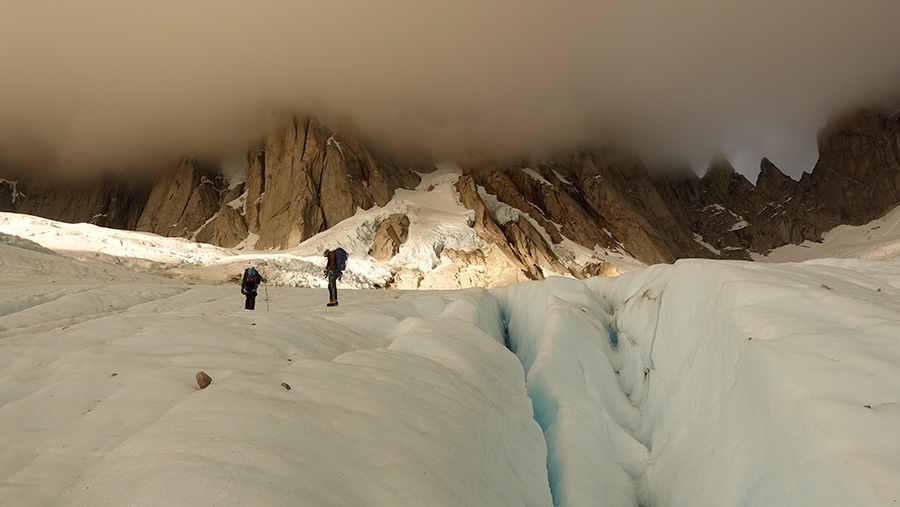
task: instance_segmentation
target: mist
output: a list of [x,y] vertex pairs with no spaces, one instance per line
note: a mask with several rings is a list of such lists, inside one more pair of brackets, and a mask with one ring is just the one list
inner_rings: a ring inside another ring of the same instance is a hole
[[308,2],[269,0],[252,2],[199,0],[143,2],[53,0],[5,5],[0,20],[0,160],[4,165],[69,173],[151,168],[186,154],[234,161],[286,111],[313,114],[328,124],[351,124],[371,146],[394,153],[425,153],[437,160],[469,156],[534,156],[602,142],[618,142],[634,148],[650,164],[677,162],[699,167],[721,152],[754,182],[760,159],[765,156],[794,178],[812,169],[816,159],[816,134],[830,116],[899,90],[900,39],[897,35],[900,3],[895,0],[830,1],[812,0],[561,1],[425,2],[408,0]]

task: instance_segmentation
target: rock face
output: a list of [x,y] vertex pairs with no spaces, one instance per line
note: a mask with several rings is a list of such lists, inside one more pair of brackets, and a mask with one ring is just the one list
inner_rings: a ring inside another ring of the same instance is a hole
[[[569,239],[590,251],[598,249],[618,250],[651,265],[687,257],[745,259],[783,245],[821,239],[823,233],[840,224],[863,224],[900,205],[900,119],[862,111],[841,118],[821,131],[819,138],[820,157],[813,171],[794,181],[764,158],[755,186],[724,160],[714,162],[702,177],[689,170],[650,173],[638,158],[621,148],[569,153],[547,160],[530,160],[504,165],[488,162],[466,167],[456,186],[460,202],[475,215],[470,227],[490,248],[472,252],[442,249],[440,266],[429,274],[410,269],[395,272],[394,287],[439,287],[450,279],[455,286],[496,285],[546,277],[547,273],[569,273],[580,277],[616,273],[615,266],[597,261],[574,268],[557,254],[561,243]],[[226,247],[238,246],[254,238],[257,249],[290,248],[353,215],[357,210],[386,205],[400,188],[413,189],[421,180],[418,174],[434,167],[394,163],[379,159],[361,142],[350,134],[335,132],[312,118],[294,118],[248,151],[246,180],[229,187],[217,168],[188,158],[172,166],[151,185],[130,185],[108,178],[76,186],[53,186],[36,182],[0,180],[0,210],[26,213],[59,220],[185,237]],[[378,228],[369,253],[382,262],[396,256],[411,227],[409,216],[400,214],[388,216]],[[485,202],[506,204],[496,216]]]
[[692,240],[691,232],[675,218],[651,183],[648,173],[638,159],[616,152],[605,153],[579,153],[551,162],[529,162],[505,168],[490,166],[469,169],[478,184],[507,204],[522,211],[540,227],[554,243],[559,243],[566,237],[587,248],[614,248],[621,244],[624,250],[648,264],[673,261],[684,256],[711,256]]
[[236,247],[247,238],[249,230],[245,218],[241,212],[244,207],[244,184],[240,184],[229,191],[225,196],[217,214],[197,236],[197,240],[228,248]]
[[735,172],[729,163],[723,160],[713,164],[702,178],[683,174],[677,179],[667,176],[655,178],[653,183],[668,205],[696,236],[697,240],[721,257],[728,259],[750,259],[751,252],[766,253],[777,247],[787,244],[819,239],[826,228],[816,227],[817,217],[804,212],[799,205],[802,192],[799,183],[789,178],[765,158],[761,164],[761,171],[755,187],[743,176]]
[[845,223],[853,225],[860,225],[884,214],[896,206],[900,198],[900,119],[891,119],[866,111],[857,111],[821,131],[819,137],[819,159],[812,173],[806,181],[800,180],[816,198],[814,203],[823,211],[830,214],[831,223]]
[[670,174],[660,175],[652,179],[654,186],[668,207],[679,220],[694,235],[695,241],[705,246],[708,251],[707,255],[713,254],[723,258],[749,259],[749,255],[743,246],[745,229],[748,225],[744,216],[755,215],[748,208],[748,200],[754,189],[753,185],[744,177],[735,171],[725,159],[713,163],[702,178],[688,171],[675,175]]
[[103,226],[184,237],[229,247],[239,244],[251,234],[257,234],[256,249],[289,248],[353,215],[358,208],[387,205],[398,188],[413,189],[421,180],[419,173],[432,171],[434,166],[391,163],[377,159],[365,145],[351,135],[332,131],[313,118],[294,118],[283,128],[268,134],[263,141],[249,150],[247,177],[241,186],[229,189],[218,168],[192,159],[185,159],[166,170],[153,184],[140,187],[118,183],[110,179],[84,182],[80,185],[50,186],[34,182],[0,181],[0,210],[26,213],[69,222],[88,222]]
[[19,182],[4,179],[0,179],[0,212],[15,212],[18,206],[17,201],[25,197],[21,191]]
[[249,231],[260,235],[255,248],[289,248],[353,215],[358,207],[368,209],[375,205],[383,206],[391,199],[397,188],[415,188],[421,179],[412,167],[379,163],[367,148],[354,138],[334,133],[312,118],[292,120],[287,128],[269,135],[263,144],[251,151],[244,216]]
[[402,245],[406,242],[409,233],[410,221],[408,216],[404,214],[392,214],[383,220],[376,231],[372,246],[369,251],[369,255],[378,260],[384,262],[388,261],[398,253]]
[[149,195],[149,186],[140,185],[120,181],[112,177],[105,177],[95,181],[72,184],[54,184],[43,181],[19,182],[6,182],[0,186],[0,210],[34,215],[72,223],[88,223],[104,227],[134,230]]
[[804,173],[799,181],[791,180],[767,159],[763,159],[755,187],[725,161],[714,163],[701,179],[687,175],[659,177],[653,182],[670,209],[685,222],[691,230],[722,257],[746,259],[753,253],[766,253],[780,246],[820,240],[825,232],[840,224],[861,225],[881,216],[900,204],[900,122],[864,110],[839,119],[821,131],[819,137],[820,157],[812,173]]
[[[900,121],[861,111],[837,121],[819,134],[820,158],[812,173],[804,174],[799,182],[789,178],[767,159],[763,159],[755,186],[723,159],[713,163],[702,178],[688,170],[650,175],[637,158],[625,151],[613,149],[562,156],[550,161],[529,161],[503,167],[492,164],[466,168],[477,184],[503,202],[525,213],[555,244],[565,237],[587,248],[614,248],[618,247],[647,264],[670,262],[683,257],[750,259],[752,253],[764,254],[782,245],[821,240],[823,233],[840,224],[862,224],[881,216],[900,203]],[[514,235],[504,231],[508,243],[513,244]]]
[[[246,211],[246,215],[258,217],[256,221],[249,221],[249,230],[258,234],[257,248],[289,248],[320,231],[324,225],[324,216],[317,199],[323,166],[325,145],[322,133],[318,132],[315,122],[309,130],[308,123],[292,122],[285,131],[269,135],[262,147],[258,149],[257,162],[251,166],[251,171],[259,171],[248,176],[247,206],[257,208]],[[254,179],[261,183],[255,189],[248,184]]]
[[165,172],[155,183],[136,227],[137,231],[153,233],[168,237],[185,237],[194,238],[199,230],[218,209],[225,183],[216,170],[190,159],[186,159]]
[[508,280],[512,283],[529,279],[543,279],[543,274],[535,259],[530,257],[522,258],[514,251],[500,226],[494,221],[477,191],[474,179],[470,176],[463,176],[457,181],[456,186],[462,204],[475,212],[475,220],[472,227],[481,239],[491,246],[490,251],[486,253],[492,257],[491,268],[502,273],[495,274],[493,278]]

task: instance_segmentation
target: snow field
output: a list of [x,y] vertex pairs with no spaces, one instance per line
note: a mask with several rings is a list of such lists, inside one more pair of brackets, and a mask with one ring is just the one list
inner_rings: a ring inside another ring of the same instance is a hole
[[609,505],[623,506],[890,505],[900,496],[895,478],[900,470],[900,440],[895,429],[900,425],[900,270],[890,263],[834,259],[787,265],[687,260],[628,273],[617,278],[597,278],[584,281],[556,278],[492,290],[508,328],[509,344],[523,363],[536,417],[547,438],[549,479],[556,506]]
[[[325,290],[267,285],[254,312],[244,311],[237,284],[209,285],[142,274],[127,269],[163,271],[220,284],[251,261],[267,267],[272,278],[321,287],[319,245],[307,245],[309,256],[222,252],[222,257],[193,264],[194,246],[181,241],[85,227],[67,240],[66,225],[6,214],[4,228],[20,229],[44,246],[13,236],[0,236],[0,265],[6,280],[0,308],[0,505],[245,505],[660,506],[895,505],[900,496],[900,270],[896,261],[822,259],[790,264],[689,260],[583,281],[563,277],[486,290],[417,292],[360,290],[384,268],[357,258],[340,285],[341,307],[325,308]],[[78,262],[45,251],[69,244],[108,244],[106,255]],[[199,369],[213,377],[213,384],[201,392],[193,379]]]
[[[207,286],[151,277],[0,245],[0,268],[12,276],[4,313],[0,318],[0,431],[9,442],[0,451],[0,503],[8,505],[484,505],[548,505],[552,503],[546,482],[545,443],[525,390],[521,365],[504,346],[495,301],[485,290],[419,293],[346,291],[338,308],[326,308],[324,290],[270,287],[270,312],[260,297],[256,312],[245,311],[237,286]],[[34,288],[58,285],[66,297],[33,301],[28,295]],[[214,379],[209,387],[200,391],[193,378],[202,369]]]
[[[689,260],[653,269],[658,275],[631,273],[617,279],[588,281],[617,309],[617,328],[650,352],[649,389],[642,410],[641,438],[651,450],[649,505],[887,505],[897,499],[900,492],[891,476],[898,471],[897,411],[880,417],[865,405],[894,404],[900,399],[900,300],[884,293],[897,290],[898,276],[871,278],[875,274],[897,273],[893,266],[861,261],[826,261],[776,266],[734,262],[709,262]],[[872,326],[858,326],[860,319]],[[871,368],[880,361],[884,368]]]

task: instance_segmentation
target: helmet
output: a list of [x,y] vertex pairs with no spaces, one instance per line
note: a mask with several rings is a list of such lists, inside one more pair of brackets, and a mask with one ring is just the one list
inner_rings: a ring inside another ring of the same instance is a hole
[[330,252],[330,249],[326,249],[323,254],[324,256],[328,256]]
[[256,272],[255,268],[251,267],[248,270],[248,271],[249,276],[253,276],[257,273]]

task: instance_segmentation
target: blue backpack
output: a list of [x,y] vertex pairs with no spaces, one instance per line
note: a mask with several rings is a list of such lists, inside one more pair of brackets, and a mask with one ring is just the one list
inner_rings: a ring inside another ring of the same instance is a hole
[[335,265],[338,270],[342,271],[346,268],[347,258],[348,256],[346,251],[343,248],[339,247],[335,249]]

